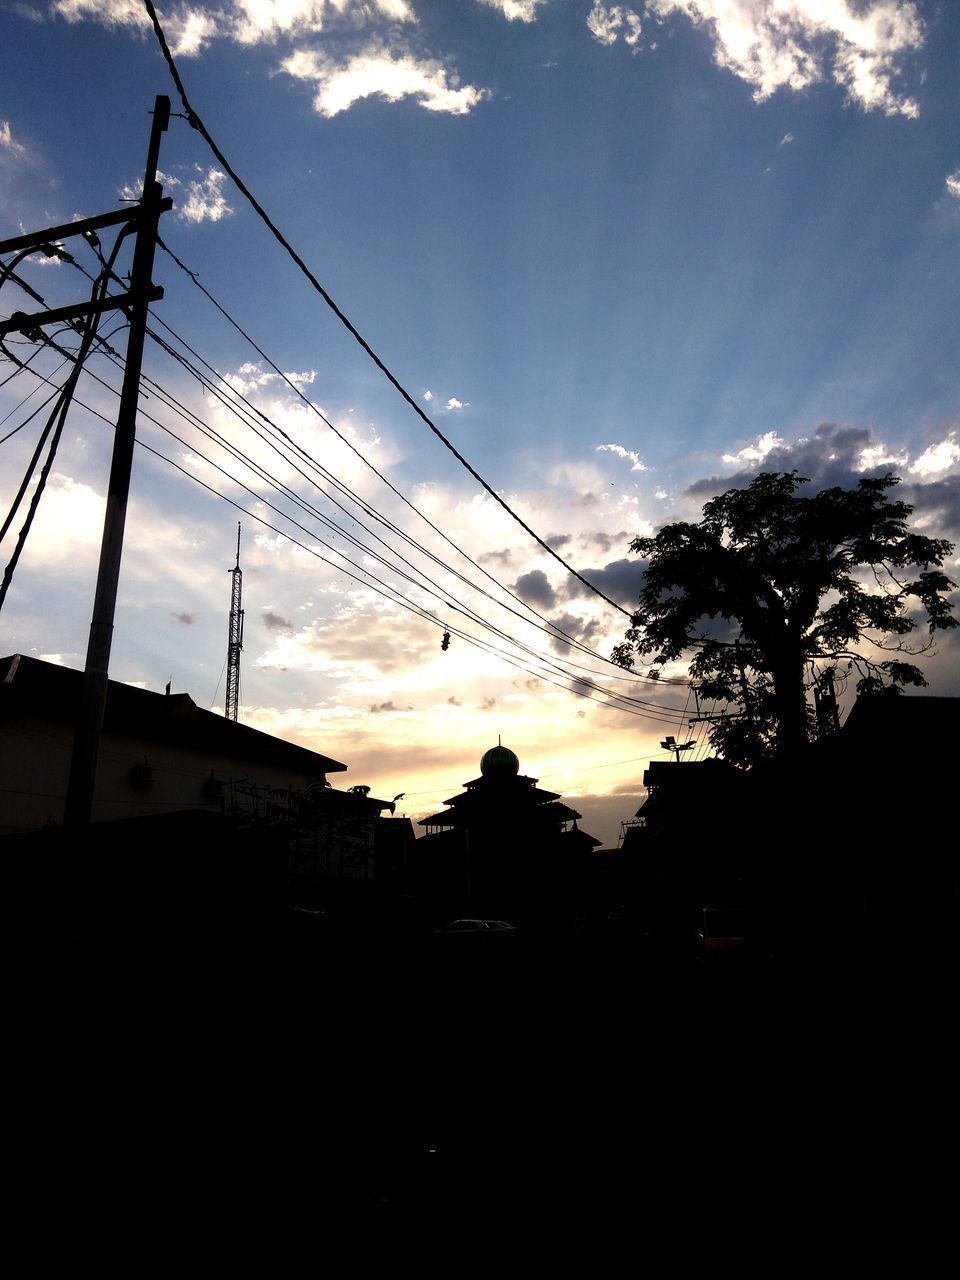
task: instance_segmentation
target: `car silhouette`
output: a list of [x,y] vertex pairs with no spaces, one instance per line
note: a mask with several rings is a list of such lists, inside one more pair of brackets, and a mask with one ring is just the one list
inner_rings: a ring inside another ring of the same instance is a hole
[[515,926],[507,922],[499,920],[477,919],[458,919],[435,931],[435,936],[440,937],[494,936],[504,938],[515,936],[518,932]]

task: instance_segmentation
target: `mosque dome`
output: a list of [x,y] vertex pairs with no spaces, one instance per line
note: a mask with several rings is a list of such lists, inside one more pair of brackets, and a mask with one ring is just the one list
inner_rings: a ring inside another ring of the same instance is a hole
[[480,767],[483,777],[489,779],[504,779],[515,777],[519,770],[519,760],[516,754],[507,748],[499,744],[486,752],[481,759]]

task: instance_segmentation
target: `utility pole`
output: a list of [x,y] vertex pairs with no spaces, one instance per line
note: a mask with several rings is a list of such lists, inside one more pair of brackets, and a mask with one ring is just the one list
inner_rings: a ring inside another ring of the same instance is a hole
[[[123,221],[136,226],[136,240],[130,279],[130,291],[126,298],[129,331],[107,497],[97,581],[63,822],[75,835],[79,845],[85,841],[90,819],[108,684],[108,672],[135,436],[143,349],[150,301],[163,295],[151,282],[160,213],[172,207],[156,178],[161,136],[168,126],[171,100],[163,95],[156,97],[141,200],[139,209],[87,222],[100,226]],[[72,234],[71,229],[56,228],[53,237]],[[50,323],[48,316],[37,317],[39,323]]]
[[231,592],[231,609],[229,623],[225,704],[224,717],[237,722],[239,708],[240,686],[240,658],[242,647],[243,623],[244,612],[241,607],[242,587],[242,572],[240,568],[240,547],[241,527],[238,522],[236,566],[230,571],[232,577]]

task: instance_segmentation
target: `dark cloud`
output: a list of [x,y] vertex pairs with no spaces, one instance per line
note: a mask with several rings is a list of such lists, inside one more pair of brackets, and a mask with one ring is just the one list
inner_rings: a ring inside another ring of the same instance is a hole
[[514,589],[521,600],[529,604],[537,605],[546,608],[553,608],[556,602],[556,594],[546,575],[542,570],[536,569],[520,576],[514,584]]
[[[582,571],[583,577],[605,595],[629,608],[634,607],[639,595],[645,570],[645,562],[635,559],[623,558],[609,563],[602,568],[590,568]],[[586,596],[593,594],[578,580],[571,577],[568,582],[566,593],[567,598]]]
[[484,699],[480,706],[480,710],[485,711],[490,711],[496,708],[496,699],[492,697],[489,697]]
[[[687,496],[707,500],[729,489],[747,487],[760,472],[797,471],[811,482],[798,492],[811,493],[830,487],[854,489],[861,479],[901,473],[901,468],[891,461],[862,471],[859,464],[863,451],[880,443],[870,429],[825,423],[817,428],[812,437],[772,449],[760,463],[722,476],[712,476],[695,482],[686,489]],[[928,517],[923,530],[930,536],[960,540],[960,475],[953,475],[927,483],[918,483],[903,477],[895,496],[913,506],[916,514]]]
[[573,541],[572,535],[568,534],[554,534],[548,536],[545,540],[548,546],[555,550],[557,550],[569,544]]
[[477,556],[477,562],[483,565],[493,565],[503,570],[511,568],[513,564],[513,556],[511,551],[507,550],[485,552]]
[[456,707],[460,707],[463,705],[461,701],[454,696],[450,696],[447,700],[448,704]]
[[584,544],[592,546],[604,553],[609,552],[613,547],[622,548],[628,547],[634,535],[625,530],[614,534],[598,532],[582,535],[581,540]]
[[[591,647],[604,633],[602,627],[597,620],[585,620],[573,614],[566,613],[550,620],[550,626],[574,640]],[[560,654],[570,653],[571,645],[564,636],[551,634],[550,639],[551,647]]]
[[928,518],[923,531],[933,537],[943,537],[960,542],[960,475],[953,475],[929,483],[903,485],[899,494],[914,507],[915,513]]
[[192,626],[195,622],[196,619],[194,614],[186,612],[173,612],[171,615],[176,621],[186,626]]
[[768,452],[760,463],[745,466],[727,475],[704,478],[688,486],[686,493],[689,497],[709,499],[731,488],[745,488],[761,472],[787,472],[795,470],[810,480],[809,492],[831,487],[855,488],[860,479],[881,476],[898,469],[890,462],[863,471],[858,466],[862,451],[879,443],[870,429],[823,422],[810,437],[778,446]]
[[268,630],[274,630],[292,632],[294,629],[294,624],[269,610],[264,610],[262,616],[262,621]]
[[574,677],[570,681],[567,687],[573,693],[580,696],[587,696],[594,697],[596,692],[594,688],[587,679],[580,677]]
[[410,711],[414,710],[412,706],[400,707],[395,704],[391,699],[380,704],[371,704],[368,711],[372,714]]

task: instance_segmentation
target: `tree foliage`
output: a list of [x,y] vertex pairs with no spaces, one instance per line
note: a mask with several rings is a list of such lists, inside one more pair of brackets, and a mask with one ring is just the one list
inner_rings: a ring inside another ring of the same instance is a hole
[[[954,585],[940,568],[953,544],[910,531],[906,523],[913,508],[887,493],[900,482],[894,475],[860,480],[856,489],[829,488],[807,498],[796,493],[809,480],[795,473],[760,473],[747,488],[729,490],[705,504],[701,522],[666,524],[654,537],[636,537],[630,547],[648,562],[638,608],[613,658],[626,668],[647,657],[658,667],[694,651],[688,670],[702,698],[739,705],[739,718],[716,722],[711,735],[714,745],[730,758],[743,762],[774,749],[781,754],[796,750],[808,737],[807,689],[828,667],[857,673],[857,692],[868,693],[927,683],[918,667],[908,660],[931,647],[933,633],[958,625],[946,596]],[[923,643],[910,645],[906,638],[925,622],[928,635]]]

